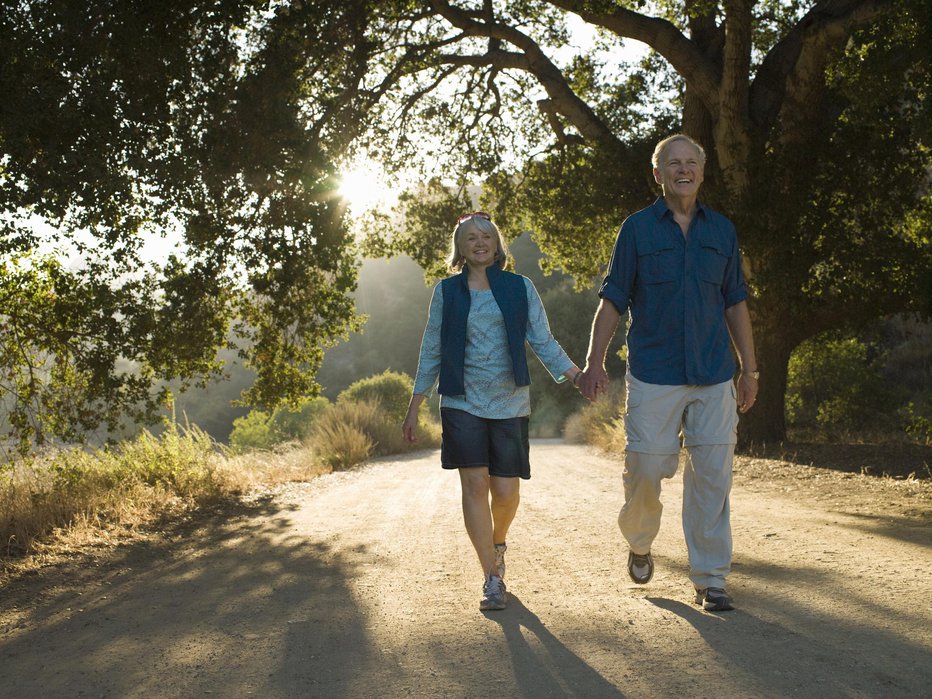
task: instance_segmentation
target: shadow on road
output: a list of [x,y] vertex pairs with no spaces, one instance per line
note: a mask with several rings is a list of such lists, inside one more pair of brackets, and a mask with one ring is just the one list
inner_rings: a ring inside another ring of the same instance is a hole
[[786,442],[777,444],[757,445],[739,451],[739,455],[761,458],[768,458],[816,468],[849,473],[860,473],[873,476],[887,475],[899,478],[905,478],[911,475],[918,479],[932,479],[932,445],[925,445],[909,443],[828,443]]
[[[799,567],[793,570],[783,569],[761,562],[743,565],[742,572],[753,576],[763,583],[756,593],[746,590],[739,601],[739,610],[717,613],[706,612],[677,600],[659,597],[645,598],[653,605],[676,615],[694,627],[712,651],[703,661],[727,663],[730,672],[738,671],[756,679],[759,686],[772,688],[777,694],[798,692],[801,686],[809,687],[805,696],[913,696],[932,680],[926,650],[921,643],[908,640],[909,634],[903,634],[902,620],[890,620],[888,628],[847,621],[844,617],[814,612],[820,606],[801,596],[795,600],[786,590],[805,590],[810,586],[828,593],[834,588],[830,580],[818,580],[821,571]],[[853,605],[871,604],[869,597],[848,600]],[[890,611],[877,606],[877,619]],[[781,592],[765,597],[767,589]]]
[[522,696],[534,699],[544,696],[553,696],[555,688],[561,688],[560,696],[577,697],[623,698],[622,693],[551,633],[538,617],[525,606],[517,596],[510,595],[507,610],[484,613],[489,619],[500,624],[510,652],[514,675]]
[[880,535],[894,540],[927,547],[932,543],[932,513],[928,513],[924,521],[919,521],[914,517],[891,516],[883,514],[846,513],[848,517],[859,520],[853,523],[841,522],[840,526],[857,530],[870,535]]
[[[193,537],[179,537],[167,545],[134,544],[103,568],[89,571],[86,584],[46,588],[40,598],[20,606],[27,609],[16,628],[0,630],[0,687],[11,697],[93,696],[110,697],[235,696],[339,696],[347,680],[346,667],[363,664],[363,656],[371,652],[366,627],[347,584],[354,565],[325,544],[289,534],[290,510],[269,501],[251,507],[237,506],[229,521],[216,517],[202,523]],[[328,650],[336,641],[348,654],[339,665]]]

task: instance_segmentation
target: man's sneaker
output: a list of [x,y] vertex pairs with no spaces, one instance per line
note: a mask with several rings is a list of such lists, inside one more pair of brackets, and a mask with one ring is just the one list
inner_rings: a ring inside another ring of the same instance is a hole
[[494,545],[496,559],[495,563],[499,577],[504,578],[506,569],[504,558],[504,555],[507,550],[507,545],[504,543]]
[[488,575],[483,590],[483,596],[480,602],[480,610],[501,610],[506,608],[506,598],[507,594],[505,584],[501,577],[497,575]]
[[636,554],[629,551],[628,564],[627,566],[630,578],[637,584],[646,584],[651,580],[654,570],[654,564],[650,552],[643,554]]
[[723,588],[708,587],[710,588],[696,589],[696,594],[695,603],[702,606],[705,610],[712,611],[727,611],[734,610],[733,601]]

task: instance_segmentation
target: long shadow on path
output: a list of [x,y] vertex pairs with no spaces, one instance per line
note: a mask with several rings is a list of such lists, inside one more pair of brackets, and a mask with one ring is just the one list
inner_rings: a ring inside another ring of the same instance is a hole
[[[366,625],[347,582],[354,574],[354,565],[325,542],[313,542],[290,533],[291,509],[272,503],[245,509],[229,520],[214,517],[196,532],[181,532],[171,545],[152,547],[141,541],[105,568],[96,570],[83,582],[46,590],[42,597],[19,607],[26,610],[16,628],[0,629],[0,694],[11,697],[135,697],[246,696],[342,696],[352,679],[349,668],[362,666],[373,649]],[[352,651],[341,666],[334,666],[332,657],[315,651],[326,629],[331,630],[328,640]]]
[[[759,602],[790,606],[784,621],[769,621],[744,608],[722,613],[708,613],[677,600],[649,597],[646,601],[683,619],[696,629],[708,647],[704,652],[703,662],[720,664],[723,671],[743,674],[759,688],[767,688],[767,696],[836,697],[904,697],[921,696],[929,687],[930,674],[923,649],[883,630],[872,630],[857,624],[846,625],[828,617],[817,617],[803,609],[792,609],[792,601],[787,599],[755,600]],[[743,603],[756,601],[743,597]],[[845,639],[858,641],[849,645]]]
[[531,699],[542,697],[575,697],[624,698],[623,694],[550,632],[540,619],[523,604],[519,598],[511,594],[507,610],[485,613],[488,618],[500,624],[509,649],[515,678],[522,696]]

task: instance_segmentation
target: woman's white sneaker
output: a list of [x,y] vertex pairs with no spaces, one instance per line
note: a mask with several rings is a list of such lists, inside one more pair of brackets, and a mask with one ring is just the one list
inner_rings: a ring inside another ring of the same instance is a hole
[[506,608],[506,600],[507,594],[505,584],[500,575],[488,575],[483,588],[483,595],[480,604],[480,610],[484,611],[489,610],[501,610]]

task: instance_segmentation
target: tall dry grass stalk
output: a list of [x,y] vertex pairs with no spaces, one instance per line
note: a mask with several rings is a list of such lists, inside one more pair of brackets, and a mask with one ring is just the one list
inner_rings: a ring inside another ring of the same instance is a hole
[[215,500],[238,492],[237,484],[218,468],[224,457],[216,444],[198,428],[182,429],[173,427],[158,438],[145,431],[140,437],[115,447],[91,451],[74,448],[51,451],[32,460],[14,463],[0,477],[0,553],[10,556],[31,552],[37,540],[45,539],[54,532],[74,532],[84,526],[99,529],[117,525],[132,528],[172,509]]
[[608,452],[622,452],[625,446],[625,435],[622,417],[624,412],[625,396],[624,384],[620,382],[613,382],[608,394],[597,401],[587,405],[567,419],[564,426],[564,437],[569,443],[590,444]]
[[403,439],[400,423],[374,401],[358,402],[339,402],[318,418],[309,440],[320,460],[335,470],[346,469],[363,462],[372,456],[380,456],[436,447],[440,441],[440,427],[435,423],[424,419],[419,426],[419,441],[413,445]]

